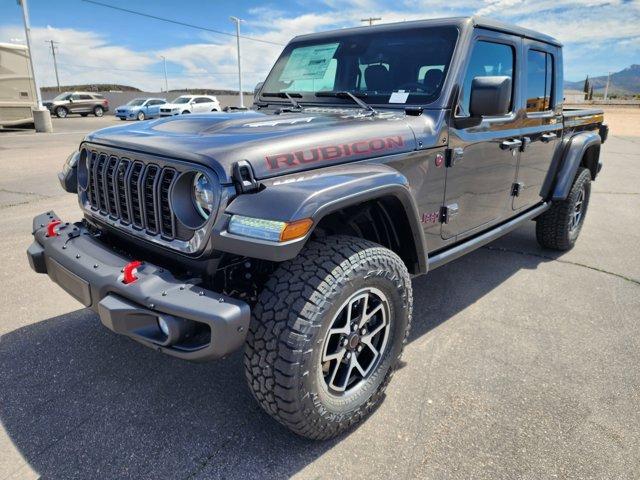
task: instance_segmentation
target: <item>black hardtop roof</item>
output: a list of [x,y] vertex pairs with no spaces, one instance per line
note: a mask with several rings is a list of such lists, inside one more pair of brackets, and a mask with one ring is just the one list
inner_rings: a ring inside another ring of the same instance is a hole
[[369,26],[362,26],[350,28],[333,30],[297,36],[292,40],[313,40],[327,38],[342,34],[342,35],[360,32],[365,33],[391,31],[401,30],[407,28],[415,28],[453,25],[461,29],[478,27],[511,34],[559,46],[563,46],[558,40],[548,35],[543,34],[533,30],[483,17],[475,16],[469,17],[456,17],[407,21]]

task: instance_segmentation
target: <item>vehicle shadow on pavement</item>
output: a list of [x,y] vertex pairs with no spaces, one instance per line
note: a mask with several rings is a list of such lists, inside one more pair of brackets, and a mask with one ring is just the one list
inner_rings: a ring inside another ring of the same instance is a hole
[[[309,442],[291,434],[261,411],[245,386],[241,351],[225,360],[206,364],[194,364],[164,356],[105,329],[93,312],[83,309],[18,329],[0,337],[0,419],[12,442],[33,469],[45,478],[231,478],[275,478],[290,477],[350,435],[327,442]],[[418,339],[501,284],[519,270],[533,268],[546,259],[527,255],[511,255],[507,259],[498,252],[482,249],[414,281],[414,320],[410,341]],[[500,243],[537,248],[530,228],[525,228],[513,233]]]

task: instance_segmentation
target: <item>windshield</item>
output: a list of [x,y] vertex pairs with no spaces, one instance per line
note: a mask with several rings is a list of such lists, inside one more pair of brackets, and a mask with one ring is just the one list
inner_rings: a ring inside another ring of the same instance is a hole
[[179,97],[172,103],[177,104],[184,104],[189,103],[192,97]]
[[68,100],[71,96],[73,94],[69,93],[64,93],[57,95],[53,100],[55,101]]
[[361,97],[366,97],[366,102],[376,104],[423,104],[431,102],[438,97],[448,70],[458,34],[457,28],[452,26],[436,27],[374,31],[370,33],[360,31],[347,35],[336,33],[335,38],[328,37],[321,40],[303,40],[289,44],[279,58],[261,90],[261,95],[268,97],[272,94],[293,93],[303,101],[335,101],[335,97],[323,95],[315,96],[319,92],[351,92]]
[[142,106],[146,100],[144,99],[134,99],[127,103],[127,105],[132,106]]

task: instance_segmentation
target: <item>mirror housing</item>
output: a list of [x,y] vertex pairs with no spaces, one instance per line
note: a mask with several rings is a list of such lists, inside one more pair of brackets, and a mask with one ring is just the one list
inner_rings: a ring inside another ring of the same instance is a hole
[[253,94],[255,98],[259,93],[261,89],[264,84],[264,81],[260,81],[262,82],[258,82],[254,88]]
[[508,113],[510,108],[512,85],[511,78],[506,76],[484,76],[482,77],[475,77],[472,82],[470,100],[470,113],[471,117],[479,117],[504,115]]

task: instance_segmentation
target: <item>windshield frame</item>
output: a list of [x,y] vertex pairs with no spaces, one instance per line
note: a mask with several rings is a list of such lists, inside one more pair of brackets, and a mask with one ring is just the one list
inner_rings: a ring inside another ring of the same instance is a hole
[[[137,98],[129,101],[126,105],[129,106],[133,106],[137,107],[144,106],[144,105],[147,101],[147,99],[141,98]],[[140,102],[138,103],[132,103],[134,102]]]
[[[170,103],[182,105],[184,104],[188,104],[196,97],[190,96],[179,96]],[[180,102],[177,100],[182,100],[180,99],[185,100]]]
[[59,94],[52,99],[52,101],[65,101],[69,99],[73,93],[71,92],[64,92]]
[[[371,27],[371,32],[364,32],[361,27],[353,30],[360,30],[356,32],[342,30],[329,32],[325,34],[313,34],[295,38],[287,45],[274,64],[262,85],[256,99],[256,104],[283,105],[290,105],[289,101],[281,96],[276,96],[277,90],[269,91],[269,81],[271,77],[276,75],[280,76],[284,70],[283,58],[288,58],[294,48],[326,44],[344,41],[345,37],[349,35],[368,35],[400,33],[410,31],[449,28],[455,33],[452,43],[451,53],[448,64],[444,66],[443,78],[439,87],[434,95],[427,97],[421,94],[410,94],[406,103],[389,103],[390,94],[369,95],[366,91],[350,90],[348,91],[364,101],[369,105],[378,109],[404,109],[408,107],[415,107],[431,109],[445,108],[451,90],[450,85],[457,69],[458,58],[458,52],[464,36],[462,25],[455,22],[449,23],[438,21],[417,21]],[[357,108],[359,107],[350,99],[343,96],[315,95],[319,92],[292,91],[287,91],[303,106],[335,106]],[[341,89],[321,91],[323,92],[344,93]]]

